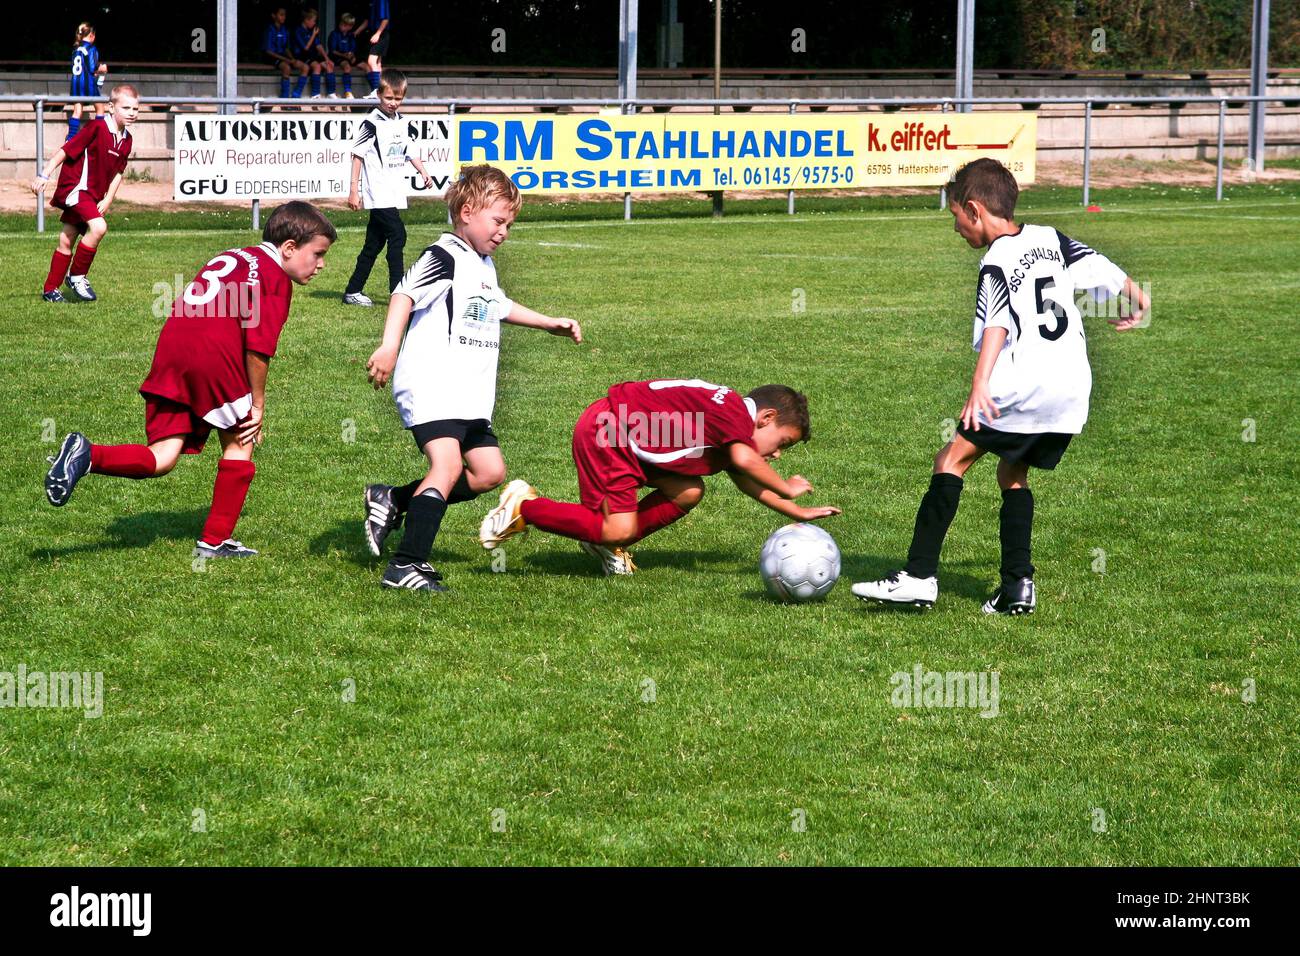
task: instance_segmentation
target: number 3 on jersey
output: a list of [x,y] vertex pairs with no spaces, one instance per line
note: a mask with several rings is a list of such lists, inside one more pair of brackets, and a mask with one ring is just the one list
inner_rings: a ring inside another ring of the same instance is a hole
[[1055,289],[1054,279],[1050,275],[1035,280],[1035,297],[1037,314],[1044,317],[1049,313],[1055,317],[1057,324],[1051,328],[1045,323],[1038,326],[1039,331],[1043,338],[1053,342],[1058,339],[1065,333],[1068,322],[1068,316],[1065,309],[1061,304],[1050,297],[1044,297],[1044,291],[1048,289]]
[[[217,295],[220,288],[220,280],[234,270],[239,263],[234,257],[222,254],[216,257],[206,264],[207,266],[183,293],[183,298],[186,303],[198,306],[211,302]],[[206,288],[200,284],[206,281]]]

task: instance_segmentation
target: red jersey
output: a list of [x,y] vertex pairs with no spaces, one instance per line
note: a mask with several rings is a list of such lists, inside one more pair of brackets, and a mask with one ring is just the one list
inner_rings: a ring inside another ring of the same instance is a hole
[[161,331],[150,372],[140,388],[141,394],[157,396],[187,405],[197,415],[218,428],[231,428],[247,414],[253,400],[245,363],[245,350],[273,357],[291,304],[292,282],[282,268],[279,250],[268,242],[258,246],[225,251],[211,260],[176,301]]
[[114,177],[125,170],[133,141],[128,130],[115,128],[110,115],[88,121],[62,148],[67,158],[62,166],[56,189],[51,202],[56,208],[69,209],[85,198],[97,203],[103,199]]
[[675,379],[621,383],[608,390],[611,420],[602,422],[607,438],[628,448],[644,469],[658,469],[684,475],[699,476],[714,474],[730,466],[728,445],[739,442],[757,450],[754,442],[755,414],[753,403],[730,388],[696,379]]

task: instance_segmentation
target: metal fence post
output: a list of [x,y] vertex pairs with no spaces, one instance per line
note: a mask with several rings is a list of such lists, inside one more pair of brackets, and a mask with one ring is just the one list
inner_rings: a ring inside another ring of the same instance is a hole
[[1083,198],[1082,203],[1086,208],[1089,204],[1090,184],[1090,159],[1092,104],[1090,100],[1085,102],[1084,134],[1083,181]]
[[1219,104],[1216,162],[1216,201],[1221,201],[1223,197],[1224,149],[1226,99],[1221,98]]
[[[251,205],[251,229],[257,232],[260,228],[260,199],[254,198]],[[260,100],[253,103],[253,113],[256,115],[260,114]]]
[[[939,208],[941,211],[946,210],[948,205],[947,200],[946,182],[941,188],[939,196]],[[946,100],[941,103],[941,113],[946,114],[949,104]]]
[[[37,175],[39,176],[43,170],[44,142],[44,123],[43,110],[44,100],[39,98],[36,102],[35,159]],[[37,194],[36,210],[37,220],[37,232],[42,234],[45,230],[45,221],[44,206],[47,199],[46,192]],[[50,189],[51,185],[47,183],[46,190]]]
[[[792,187],[787,192],[787,213],[792,216],[795,212],[795,193]],[[789,108],[789,112],[791,116],[795,115],[797,108],[797,102],[791,101]]]
[[[623,197],[624,203],[623,217],[626,222],[632,219],[632,196],[631,192],[625,192]],[[637,108],[634,102],[629,101],[623,105],[623,111],[625,115],[631,115],[635,114]]]
[[[456,108],[455,101],[448,104],[449,128],[449,135],[451,132],[450,126],[455,122]],[[454,225],[452,219],[450,208],[448,205],[447,212],[447,224],[450,226]],[[457,178],[455,172],[453,165],[453,178]]]

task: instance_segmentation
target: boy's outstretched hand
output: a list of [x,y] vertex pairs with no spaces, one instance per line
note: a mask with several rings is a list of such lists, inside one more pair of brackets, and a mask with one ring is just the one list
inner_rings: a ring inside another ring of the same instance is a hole
[[977,414],[983,414],[986,419],[991,420],[1000,416],[1000,412],[994,404],[989,393],[987,382],[979,381],[972,385],[972,389],[959,417],[964,427],[968,429],[978,431],[980,427]]
[[569,337],[573,339],[576,345],[582,343],[582,335],[579,323],[575,320],[567,318],[555,318],[551,326],[547,329],[551,334]]
[[837,516],[842,514],[842,509],[832,506],[821,506],[817,507],[803,508],[799,514],[797,520],[804,521],[812,521],[831,516]]
[[396,352],[381,345],[367,361],[368,378],[376,390],[383,388],[391,378],[397,357]]
[[800,475],[795,475],[787,479],[787,484],[791,493],[791,498],[796,498],[813,491],[813,487],[807,479]]

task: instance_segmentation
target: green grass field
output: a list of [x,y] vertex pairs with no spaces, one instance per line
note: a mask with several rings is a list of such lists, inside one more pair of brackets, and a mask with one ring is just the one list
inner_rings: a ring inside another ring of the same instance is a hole
[[[1300,861],[1296,577],[1300,187],[1234,187],[1223,205],[1199,188],[1096,192],[1104,214],[1083,214],[1072,191],[1028,190],[1020,212],[1100,248],[1153,291],[1152,326],[1120,336],[1096,319],[1088,330],[1095,378],[1091,421],[1055,473],[1035,475],[1039,611],[1032,619],[985,619],[979,605],[996,579],[998,494],[991,461],[974,467],[945,554],[939,605],[923,616],[861,606],[847,585],[898,566],[943,428],[967,395],[976,262],[932,197],[800,200],[800,215],[786,218],[781,200],[735,204],[716,222],[699,200],[641,206],[627,225],[610,205],[529,205],[497,261],[506,292],[539,310],[583,321],[584,346],[524,329],[505,330],[496,423],[510,471],[557,498],[577,495],[568,442],[576,414],[616,380],[698,376],[740,388],[783,381],[810,395],[814,436],[779,462],[846,513],[825,523],[844,551],[844,577],[824,605],[779,607],[764,596],[755,561],[764,537],[782,523],[717,476],[690,517],[637,547],[638,575],[607,581],[573,543],[537,532],[509,543],[504,574],[473,538],[488,498],[451,509],[434,557],[455,591],[444,597],[383,593],[360,532],[362,485],[417,477],[422,464],[386,393],[370,390],[363,365],[377,341],[383,312],[342,308],[337,299],[362,239],[361,214],[337,214],[342,235],[317,281],[299,290],[270,376],[266,441],[238,535],[262,556],[194,571],[190,551],[209,502],[216,446],[157,482],[88,477],[65,510],[50,509],[41,490],[46,457],[73,428],[109,444],[143,440],[143,405],[136,393],[155,345],[154,284],[188,280],[215,251],[255,242],[242,212],[175,213],[119,208],[92,275],[99,303],[49,308],[37,296],[54,236],[34,237],[29,217],[0,217],[4,436],[0,437],[0,669],[102,671],[105,713],[0,708],[0,864],[1295,864]],[[1000,713],[892,707],[890,675],[918,665],[933,671],[999,671]],[[441,207],[412,210],[410,256],[440,231]]]

